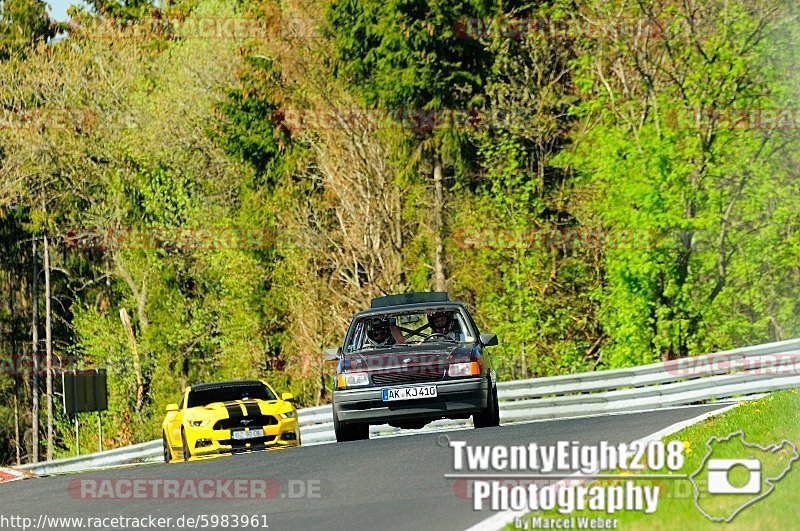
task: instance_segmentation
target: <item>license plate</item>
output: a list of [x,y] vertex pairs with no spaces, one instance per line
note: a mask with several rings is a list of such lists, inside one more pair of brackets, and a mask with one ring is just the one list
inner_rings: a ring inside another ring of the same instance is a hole
[[426,386],[405,387],[386,389],[382,389],[382,401],[391,401],[417,399],[437,397],[437,390],[436,385],[428,385]]
[[232,431],[232,438],[236,440],[243,440],[257,438],[264,436],[264,429],[252,429],[248,431]]

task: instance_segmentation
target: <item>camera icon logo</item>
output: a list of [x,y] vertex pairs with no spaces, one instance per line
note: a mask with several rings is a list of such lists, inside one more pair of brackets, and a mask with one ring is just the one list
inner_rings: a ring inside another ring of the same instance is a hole
[[[711,494],[759,494],[761,490],[761,462],[756,459],[709,459],[708,463],[707,492]],[[749,472],[749,477],[747,483],[741,487],[737,487],[732,484],[730,480],[730,473],[737,467],[745,467]]]
[[714,522],[730,522],[742,511],[763,499],[775,490],[777,483],[792,469],[795,462],[800,461],[800,453],[794,443],[785,439],[778,443],[764,446],[746,441],[742,429],[723,437],[712,436],[705,444],[708,450],[697,469],[688,476],[694,491],[693,501],[695,506],[705,517]]

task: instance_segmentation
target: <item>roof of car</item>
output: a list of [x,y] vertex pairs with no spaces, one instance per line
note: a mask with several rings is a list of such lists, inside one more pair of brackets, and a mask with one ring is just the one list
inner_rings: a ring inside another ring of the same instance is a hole
[[258,385],[263,385],[263,382],[256,380],[233,380],[229,381],[196,384],[191,386],[191,391],[199,391],[231,387]]
[[425,311],[433,309],[457,309],[464,308],[463,302],[455,301],[449,301],[447,302],[436,302],[416,304],[401,305],[378,308],[372,308],[361,311],[354,315],[353,319],[374,315],[389,314],[400,312],[406,312]]
[[383,296],[372,299],[370,308],[374,309],[417,304],[446,302],[450,301],[448,292],[410,292],[412,293],[392,294]]

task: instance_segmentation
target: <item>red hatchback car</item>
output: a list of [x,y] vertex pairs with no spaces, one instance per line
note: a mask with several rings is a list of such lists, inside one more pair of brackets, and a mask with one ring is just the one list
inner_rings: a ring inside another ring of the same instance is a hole
[[500,425],[495,376],[486,363],[484,348],[498,344],[496,334],[481,334],[463,303],[449,300],[447,293],[427,292],[387,296],[373,299],[370,309],[359,312],[353,317],[342,346],[324,351],[326,360],[338,360],[333,398],[333,414],[337,442],[369,438],[370,424],[388,424],[400,428],[419,429],[431,421],[444,418],[461,419],[472,417],[476,428]]

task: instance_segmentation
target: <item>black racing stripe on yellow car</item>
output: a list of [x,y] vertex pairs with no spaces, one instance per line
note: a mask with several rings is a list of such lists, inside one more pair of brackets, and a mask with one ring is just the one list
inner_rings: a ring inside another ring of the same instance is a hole
[[237,418],[243,416],[241,406],[237,403],[226,403],[224,405],[227,411],[229,418]]
[[252,401],[244,402],[245,407],[247,416],[256,416],[262,414],[259,406],[256,402]]
[[239,408],[240,412],[239,416],[247,416],[248,414],[244,406],[244,404],[242,400],[237,400],[236,403]]

